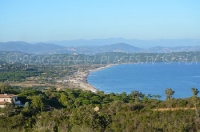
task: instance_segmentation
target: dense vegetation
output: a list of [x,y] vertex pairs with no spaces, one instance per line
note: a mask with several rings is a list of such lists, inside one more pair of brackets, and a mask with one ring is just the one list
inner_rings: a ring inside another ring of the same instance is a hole
[[7,64],[2,65],[0,69],[0,82],[10,81],[15,82],[21,82],[26,81],[27,78],[34,77],[40,77],[39,81],[40,80],[47,82],[48,82],[48,78],[54,78],[63,77],[71,74],[75,71],[77,71],[77,68],[73,67],[65,67],[42,65],[24,65],[20,63],[15,64],[11,64],[5,63]]
[[[96,93],[74,89],[69,89],[58,91],[53,87],[42,91],[31,88],[18,88],[18,89],[10,87],[9,84],[1,84],[1,92],[13,92],[18,93],[18,97],[21,102],[25,104],[24,108],[20,107],[15,107],[11,104],[7,104],[5,108],[0,110],[3,114],[0,117],[0,128],[1,132],[15,131],[34,132],[65,132],[69,131],[74,132],[114,132],[122,132],[120,131],[129,132],[136,131],[140,132],[153,131],[159,132],[172,131],[177,131],[194,132],[200,129],[199,125],[200,121],[199,112],[198,108],[200,99],[197,97],[199,90],[192,87],[193,96],[191,98],[183,99],[176,99],[172,98],[174,92],[171,88],[166,89],[166,101],[159,100],[157,95],[145,95],[138,91],[134,91],[129,94],[124,93],[118,94],[113,93],[107,94],[101,91]],[[177,108],[174,110],[166,110],[163,108]]]

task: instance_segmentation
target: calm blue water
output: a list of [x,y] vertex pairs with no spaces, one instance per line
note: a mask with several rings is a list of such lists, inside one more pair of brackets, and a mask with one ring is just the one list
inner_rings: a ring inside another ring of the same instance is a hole
[[108,93],[114,92],[115,93],[120,93],[124,92],[129,93],[132,91],[137,90],[145,94],[153,94],[161,95],[163,100],[165,97],[165,92],[164,92],[166,88],[171,88],[176,92],[172,97],[178,98],[191,97],[192,93],[191,88],[194,87],[200,89],[200,64],[192,63],[194,64],[176,63],[167,64],[163,63],[157,63],[153,64],[123,64],[114,66],[93,72],[87,77],[88,83],[92,85],[98,89]]

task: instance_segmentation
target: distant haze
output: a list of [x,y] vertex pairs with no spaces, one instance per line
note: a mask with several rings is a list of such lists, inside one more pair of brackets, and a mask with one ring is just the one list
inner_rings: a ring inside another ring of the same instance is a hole
[[113,44],[120,43],[124,43],[141,48],[147,48],[159,46],[166,47],[170,47],[187,46],[200,46],[200,39],[168,39],[150,40],[145,40],[133,39],[115,38],[110,38],[106,39],[94,39],[88,40],[82,39],[72,40],[54,41],[49,41],[46,43],[52,43],[63,46],[98,46],[108,45]]

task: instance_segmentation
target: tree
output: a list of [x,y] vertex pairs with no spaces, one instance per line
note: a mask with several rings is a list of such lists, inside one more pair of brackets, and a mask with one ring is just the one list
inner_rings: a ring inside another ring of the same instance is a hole
[[32,107],[36,109],[38,109],[39,108],[41,112],[43,110],[44,106],[44,100],[42,96],[38,95],[37,96],[33,96],[31,97],[32,103]]
[[199,92],[200,91],[196,88],[191,88],[191,89],[193,93],[192,100],[194,104],[195,108],[195,113],[196,117],[195,115],[196,121],[199,125],[200,121],[200,116],[199,112],[197,108],[197,96]]
[[71,115],[70,118],[70,123],[72,126],[72,128],[73,130],[75,126],[77,128],[79,126],[80,126],[79,130],[75,130],[77,131],[81,131],[80,130],[85,127],[91,129],[86,131],[97,132],[104,132],[105,130],[112,121],[112,120],[111,116],[106,113],[107,114],[99,114],[99,113],[94,111],[93,107],[89,106],[82,106],[78,108],[73,110]]
[[154,99],[159,99],[160,101],[161,96],[159,95],[153,95]]
[[7,102],[6,105],[3,110],[3,114],[4,112],[6,116],[10,116],[12,114],[14,107],[13,109],[13,104]]
[[59,101],[63,106],[67,106],[68,102],[67,96],[63,93],[61,93],[60,96]]
[[166,100],[167,100],[171,99],[172,95],[176,92],[171,89],[172,88],[167,88],[165,91],[166,96]]
[[159,95],[157,96],[160,101],[161,96]]
[[30,106],[29,102],[26,102],[24,105],[24,109],[26,107],[27,108],[31,107]]
[[191,88],[191,89],[193,93],[193,97],[197,97],[197,96],[199,92],[200,91],[196,88]]
[[4,93],[5,91],[5,89],[2,83],[0,83],[0,87],[1,93]]
[[127,103],[128,102],[128,98],[126,92],[122,92],[120,95],[120,97],[122,101]]
[[149,95],[148,93],[147,98],[151,98],[150,99],[153,97],[150,93]]
[[9,83],[7,82],[3,83],[0,83],[0,87],[1,93],[9,92],[9,90],[11,87]]
[[129,95],[133,100],[134,98],[135,102],[137,102],[142,98],[144,97],[144,94],[140,93],[142,92],[136,91],[132,91],[130,95]]
[[91,98],[91,102],[94,104],[99,104],[101,102],[101,98],[98,96],[94,96]]

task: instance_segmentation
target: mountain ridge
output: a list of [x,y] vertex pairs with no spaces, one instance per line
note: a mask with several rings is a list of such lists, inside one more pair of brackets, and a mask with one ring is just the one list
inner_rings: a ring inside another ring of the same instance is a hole
[[97,39],[92,39],[88,40],[84,39],[71,40],[53,41],[49,41],[46,43],[53,43],[58,45],[67,46],[65,47],[74,46],[100,46],[113,44],[118,43],[125,43],[142,48],[149,48],[157,46],[168,47],[170,44],[170,47],[185,46],[195,46],[200,45],[200,39],[165,39],[149,40],[131,39],[126,39],[119,37],[120,38],[115,38]]
[[10,42],[0,42],[0,51],[18,51],[26,53],[41,54],[64,54],[62,53],[72,54],[76,53],[77,54],[93,54],[107,52],[117,52],[136,53],[142,52],[153,53],[161,53],[174,52],[193,51],[200,51],[200,46],[186,46],[168,47],[156,46],[149,48],[142,48],[136,47],[132,45],[125,43],[115,43],[107,45],[97,46],[94,45],[90,46],[68,46],[68,47],[55,44],[51,43],[40,42],[35,44],[31,44],[26,42],[20,41],[15,41],[17,42],[12,41]]

